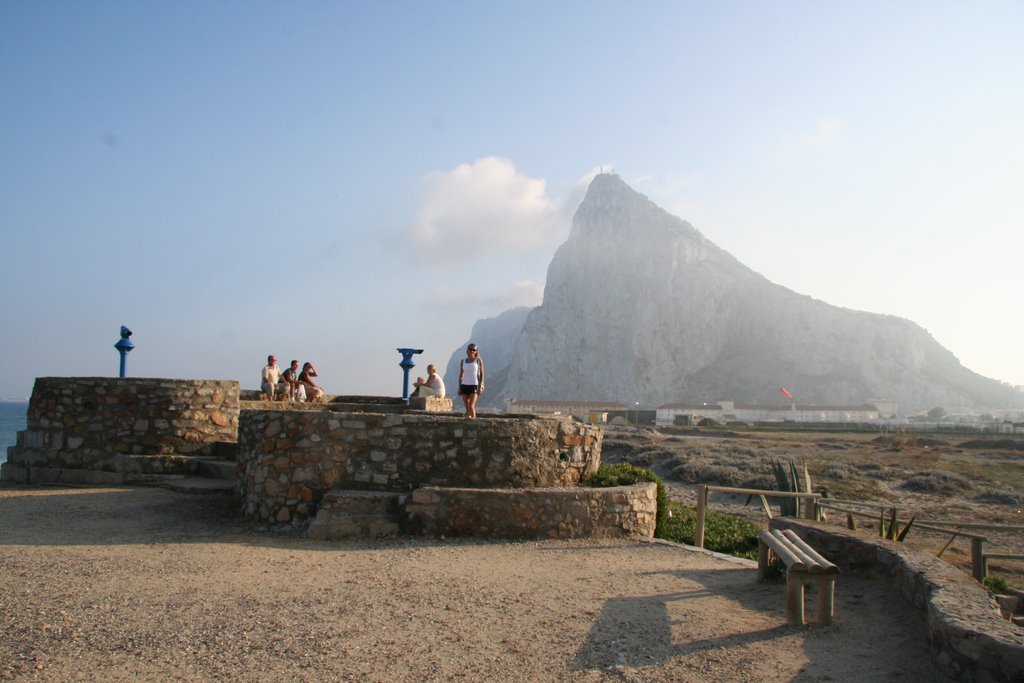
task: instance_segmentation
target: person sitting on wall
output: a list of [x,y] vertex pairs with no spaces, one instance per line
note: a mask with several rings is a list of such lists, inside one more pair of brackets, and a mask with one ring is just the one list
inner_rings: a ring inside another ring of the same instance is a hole
[[300,370],[298,360],[292,360],[289,367],[285,369],[281,376],[281,380],[284,384],[289,397],[292,401],[299,400],[305,400],[305,393],[304,388],[299,379]]
[[299,375],[299,381],[302,385],[308,401],[313,402],[321,398],[325,391],[315,383],[312,378],[318,376],[316,369],[310,362],[305,362]]
[[445,397],[445,386],[443,381],[437,373],[435,364],[428,364],[427,368],[428,374],[427,378],[418,377],[415,384],[415,389],[410,397],[425,397],[432,396]]
[[261,390],[269,400],[275,400],[275,393],[278,388],[281,372],[276,363],[276,357],[272,354],[268,356],[268,364],[262,369],[261,384]]

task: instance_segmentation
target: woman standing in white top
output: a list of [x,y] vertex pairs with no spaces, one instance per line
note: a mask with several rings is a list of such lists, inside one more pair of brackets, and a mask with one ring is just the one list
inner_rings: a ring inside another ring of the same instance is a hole
[[467,358],[461,362],[459,378],[459,393],[465,405],[467,417],[476,418],[476,403],[484,388],[484,364],[475,344],[470,343],[467,348]]

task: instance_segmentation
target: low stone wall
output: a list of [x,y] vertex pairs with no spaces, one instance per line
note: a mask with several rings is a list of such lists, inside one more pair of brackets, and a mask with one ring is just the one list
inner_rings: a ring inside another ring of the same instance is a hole
[[424,485],[481,488],[507,487],[516,488],[571,486],[598,467],[603,433],[600,428],[561,418],[522,417],[517,419],[483,417],[473,420],[453,416],[418,413],[398,414],[352,413],[299,410],[241,410],[239,421],[239,492],[245,514],[279,522],[302,520],[315,513],[322,495],[333,486],[371,490],[408,491]]
[[409,531],[428,535],[481,536],[492,538],[589,538],[635,536],[653,537],[657,515],[656,483],[646,483],[629,486],[596,488],[527,489],[523,490],[423,487],[412,491],[405,507]]
[[142,378],[63,378],[47,377],[36,379],[28,409],[26,429],[18,434],[16,446],[8,448],[8,460],[3,469],[3,480],[36,481],[32,474],[33,467],[42,472],[58,469],[110,470],[125,459],[115,456],[139,454],[213,455],[221,443],[232,443],[237,440],[239,383],[232,381],[182,380]]
[[[1024,681],[1024,630],[1002,617],[993,596],[972,578],[932,554],[894,542],[886,542],[866,534],[821,526],[808,521],[789,518],[775,518],[770,523],[771,528],[791,528],[843,571],[887,580],[898,588],[903,598],[928,616],[928,636],[937,664],[953,677],[965,681]],[[836,586],[841,590],[841,576]]]

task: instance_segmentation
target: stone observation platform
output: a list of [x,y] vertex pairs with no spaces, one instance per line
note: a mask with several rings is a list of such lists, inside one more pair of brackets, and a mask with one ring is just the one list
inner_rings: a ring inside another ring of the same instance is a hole
[[157,484],[192,492],[231,491],[237,495],[243,512],[254,519],[309,527],[311,536],[323,538],[411,533],[528,537],[653,536],[657,509],[654,483],[612,488],[581,488],[581,479],[598,468],[603,433],[599,427],[577,423],[568,418],[502,415],[471,420],[451,412],[451,398],[402,399],[381,397],[340,396],[316,403],[259,400],[259,392],[241,391],[234,381],[102,378],[38,378],[29,405],[27,429],[19,433],[17,445],[10,448],[0,478],[19,483],[118,484]]
[[[38,378],[29,404],[27,424],[0,470],[2,481],[29,484],[155,484],[186,492],[230,492],[249,518],[307,529],[311,538],[332,539],[400,534],[471,535],[497,538],[581,538],[653,535],[657,510],[655,483],[609,488],[581,487],[581,480],[600,465],[603,430],[565,418],[528,415],[487,416],[472,420],[450,411],[450,399],[429,399],[407,405],[402,399],[352,396],[330,397],[323,404],[260,401],[257,392],[242,392],[234,381],[92,378]],[[1000,615],[981,586],[942,561],[922,551],[801,520],[774,518],[771,527],[796,529],[800,537],[846,572],[891,580],[905,600],[927,614],[929,642],[939,667],[960,680],[1024,680],[1024,634]]]

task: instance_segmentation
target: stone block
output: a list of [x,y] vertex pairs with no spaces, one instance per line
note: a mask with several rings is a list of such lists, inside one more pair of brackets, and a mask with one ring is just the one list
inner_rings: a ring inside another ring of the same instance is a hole
[[27,483],[28,479],[28,469],[26,466],[13,463],[8,461],[4,463],[0,463],[0,481],[21,484]]

